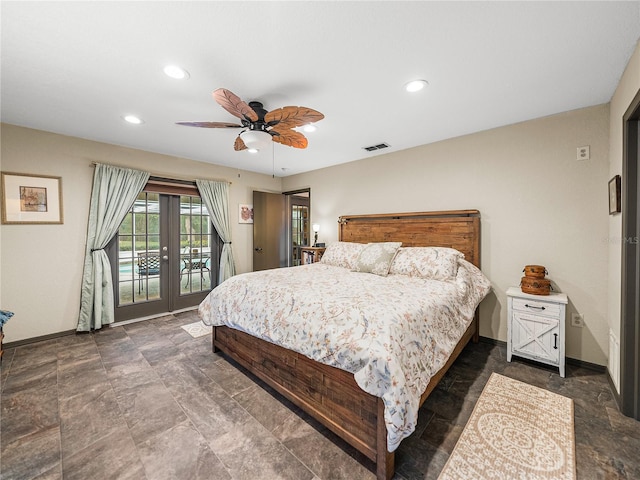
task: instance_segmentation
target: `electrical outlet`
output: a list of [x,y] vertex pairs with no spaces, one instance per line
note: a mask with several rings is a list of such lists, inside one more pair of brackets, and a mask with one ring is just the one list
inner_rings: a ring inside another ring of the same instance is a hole
[[577,155],[576,159],[580,161],[581,160],[589,160],[590,158],[590,146],[586,145],[588,146],[577,147]]
[[576,313],[572,313],[571,316],[571,326],[580,328],[584,327],[584,315],[582,314]]

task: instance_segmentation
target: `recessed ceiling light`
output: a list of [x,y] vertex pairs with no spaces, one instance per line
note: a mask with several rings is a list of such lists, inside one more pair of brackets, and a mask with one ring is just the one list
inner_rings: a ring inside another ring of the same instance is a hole
[[189,73],[181,67],[174,65],[168,65],[164,67],[164,73],[168,76],[175,79],[189,79]]
[[250,153],[254,154],[259,152],[259,150],[255,148],[249,148],[246,150]]
[[311,133],[311,132],[315,132],[317,129],[317,127],[315,125],[309,124],[303,127],[304,132]]
[[145,123],[144,122],[144,121],[138,117],[134,115],[126,115],[122,117],[126,122],[137,125]]
[[407,92],[416,92],[421,90],[427,86],[428,82],[425,80],[414,80],[409,82],[404,86],[404,87]]

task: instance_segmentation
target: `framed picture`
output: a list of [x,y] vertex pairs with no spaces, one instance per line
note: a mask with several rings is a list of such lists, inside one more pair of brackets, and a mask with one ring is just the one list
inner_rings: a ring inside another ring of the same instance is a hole
[[608,184],[609,200],[609,215],[621,212],[621,175],[616,175],[610,180]]
[[253,216],[254,214],[253,209],[253,205],[249,204],[239,204],[239,224],[253,224]]
[[2,215],[1,220],[3,224],[63,224],[62,193],[61,177],[3,172],[1,176],[2,194]]

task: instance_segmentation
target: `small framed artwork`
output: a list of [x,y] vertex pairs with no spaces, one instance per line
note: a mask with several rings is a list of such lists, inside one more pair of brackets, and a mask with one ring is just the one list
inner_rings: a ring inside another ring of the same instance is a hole
[[1,219],[3,224],[63,224],[62,192],[61,177],[3,172],[1,176],[2,192],[2,214]]
[[609,215],[621,212],[621,175],[616,175],[610,180],[608,184],[609,200]]
[[239,204],[239,224],[253,224],[253,216],[254,214],[253,209],[253,205],[249,204]]

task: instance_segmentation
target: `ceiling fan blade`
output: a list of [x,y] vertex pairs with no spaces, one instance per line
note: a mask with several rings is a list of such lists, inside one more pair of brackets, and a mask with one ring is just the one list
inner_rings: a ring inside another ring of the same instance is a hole
[[195,127],[208,128],[242,128],[242,125],[232,123],[222,122],[175,122],[179,125]]
[[235,151],[239,151],[247,149],[247,148],[244,142],[240,136],[241,135],[238,135],[234,143],[234,149]]
[[243,101],[236,95],[230,91],[223,88],[218,88],[213,93],[214,100],[226,110],[233,115],[239,118],[254,122],[258,120],[258,116],[254,110],[249,105]]
[[281,130],[276,127],[269,132],[272,134],[272,140],[278,143],[296,148],[302,149],[306,148],[308,144],[308,140],[302,133],[289,129],[283,129]]
[[293,128],[322,120],[324,116],[323,114],[315,110],[305,107],[287,106],[269,112],[265,115],[264,120],[268,125],[275,125],[286,128]]

